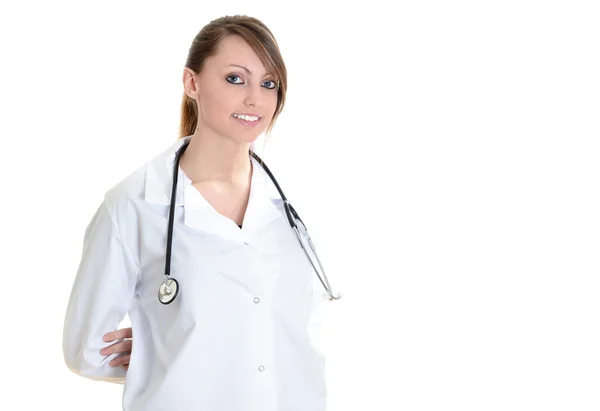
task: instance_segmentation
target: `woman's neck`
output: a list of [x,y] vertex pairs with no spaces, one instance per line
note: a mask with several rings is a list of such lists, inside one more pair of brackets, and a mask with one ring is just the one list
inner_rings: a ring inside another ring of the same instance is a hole
[[248,180],[248,177],[251,171],[251,161],[248,153],[250,144],[245,143],[241,144],[220,136],[215,136],[205,132],[201,134],[196,132],[192,137],[188,147],[182,156],[180,162],[180,167],[193,183],[200,183],[210,181],[218,181],[230,183],[242,183]]

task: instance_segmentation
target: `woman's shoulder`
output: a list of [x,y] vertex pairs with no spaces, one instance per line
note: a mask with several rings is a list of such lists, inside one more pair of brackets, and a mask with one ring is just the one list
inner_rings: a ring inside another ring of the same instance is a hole
[[145,165],[132,172],[105,192],[103,200],[108,212],[113,220],[119,225],[121,221],[126,220],[134,214],[138,214],[140,199],[143,195],[143,189],[145,169]]
[[145,171],[147,164],[145,164],[132,172],[105,192],[105,196],[104,198],[107,205],[114,205],[126,201],[136,201],[143,190]]
[[[148,196],[148,191],[157,190],[159,185],[164,186],[163,178],[167,173],[167,166],[169,157],[174,148],[170,147],[168,149],[156,155],[133,171],[105,192],[104,200],[109,210],[114,212],[114,215],[128,215],[133,211],[138,211],[141,205],[145,203]],[[160,175],[161,179],[157,179],[157,175]]]

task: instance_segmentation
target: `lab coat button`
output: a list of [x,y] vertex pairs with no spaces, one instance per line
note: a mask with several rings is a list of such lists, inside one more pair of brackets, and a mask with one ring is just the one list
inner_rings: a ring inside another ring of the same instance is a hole
[[257,297],[254,298],[254,303],[259,303],[260,299]]
[[261,365],[261,366],[258,367],[258,370],[262,372],[263,370],[264,372],[265,367]]

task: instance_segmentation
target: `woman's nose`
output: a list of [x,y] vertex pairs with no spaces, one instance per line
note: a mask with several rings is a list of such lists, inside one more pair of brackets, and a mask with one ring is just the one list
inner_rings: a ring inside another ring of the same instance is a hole
[[248,106],[256,107],[260,107],[262,106],[260,86],[257,86],[253,85],[247,88],[247,94],[245,100],[245,104]]

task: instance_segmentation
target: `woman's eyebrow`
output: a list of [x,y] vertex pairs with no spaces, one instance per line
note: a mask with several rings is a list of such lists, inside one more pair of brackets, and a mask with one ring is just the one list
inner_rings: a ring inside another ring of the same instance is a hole
[[[249,69],[244,66],[237,64],[231,64],[227,66],[232,66],[241,68],[245,70],[249,75],[252,75],[252,73]],[[271,75],[271,73],[267,73],[262,77],[265,77]]]

